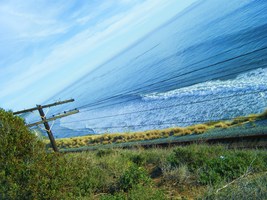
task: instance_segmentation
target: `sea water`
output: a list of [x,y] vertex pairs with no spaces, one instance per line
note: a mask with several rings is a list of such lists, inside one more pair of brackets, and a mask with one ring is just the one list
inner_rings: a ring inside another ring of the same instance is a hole
[[66,137],[91,133],[97,133],[139,131],[153,129],[159,129],[176,126],[183,126],[215,120],[228,119],[253,113],[260,113],[266,108],[267,82],[267,1],[263,0],[200,0],[195,3],[155,30],[122,52],[59,93],[53,99],[59,98],[64,99],[72,97],[76,100],[74,104],[68,105],[60,109],[79,107],[80,113],[60,120],[55,127],[56,137]]

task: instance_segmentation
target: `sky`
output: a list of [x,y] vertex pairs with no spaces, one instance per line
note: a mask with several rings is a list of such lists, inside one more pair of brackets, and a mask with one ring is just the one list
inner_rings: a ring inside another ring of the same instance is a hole
[[15,0],[0,0],[0,99],[0,107],[6,109],[10,109],[14,111],[27,108],[32,107],[45,101],[69,85],[128,47],[162,24],[170,19],[194,2],[195,0],[84,0],[77,1],[71,0],[29,0],[25,1]]

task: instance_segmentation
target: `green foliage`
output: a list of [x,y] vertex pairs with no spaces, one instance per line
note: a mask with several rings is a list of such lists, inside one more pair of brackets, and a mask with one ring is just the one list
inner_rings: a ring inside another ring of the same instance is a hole
[[101,157],[110,155],[115,151],[112,149],[99,149],[96,154],[97,156]]
[[151,180],[147,173],[145,169],[134,164],[131,164],[128,170],[120,177],[119,184],[119,188],[126,192],[135,187],[138,185],[144,186],[145,185],[149,185],[151,184]]
[[172,164],[170,165],[177,166],[182,165],[184,164],[188,166],[191,171],[198,169],[201,166],[206,162],[207,157],[215,157],[225,150],[223,147],[219,146],[214,146],[196,145],[191,145],[193,146],[183,147],[178,147],[174,149],[172,154],[168,157],[168,161]]
[[[169,193],[184,185],[191,184],[188,188],[191,190],[192,186],[201,185],[216,185],[220,182],[227,182],[239,177],[248,170],[256,173],[266,171],[267,159],[267,152],[258,150],[228,150],[221,146],[213,146],[195,145],[184,147],[180,147],[169,149],[160,149],[156,148],[147,150],[142,149],[126,150],[99,150],[95,152],[89,152],[70,154],[65,154],[47,153],[42,142],[29,131],[21,118],[15,116],[10,112],[0,111],[0,199],[10,199],[14,200],[35,199],[106,199],[155,200],[167,199],[162,189],[170,188]],[[262,179],[259,183],[253,182],[255,188],[248,191],[258,193],[260,197],[265,197],[262,192],[266,191],[262,183],[267,179]],[[264,189],[258,192],[256,185]],[[74,144],[81,142],[77,137]],[[197,129],[205,129],[205,127],[197,127]],[[160,131],[156,134],[164,134]],[[149,133],[149,137],[154,134]],[[107,140],[110,136],[105,136]],[[173,194],[168,197],[172,198]],[[177,129],[177,132],[182,131]]]
[[114,195],[109,194],[105,195],[102,195],[100,199],[103,200],[163,200],[167,199],[165,196],[163,191],[162,190],[158,190],[152,187],[138,185],[131,189],[128,194],[122,192],[114,194]]
[[142,154],[133,154],[130,158],[132,162],[138,165],[139,166],[143,165],[146,161],[146,159],[144,155]]
[[230,199],[243,199],[250,200],[259,199],[259,200],[263,199],[267,199],[267,174],[266,173],[262,174],[245,177],[239,180],[232,184],[231,184],[217,192],[217,188],[214,188],[207,193],[203,199],[210,200],[215,199],[219,200]]
[[1,199],[17,199],[22,198],[25,196],[30,196],[30,191],[24,190],[25,186],[29,185],[31,181],[31,175],[33,172],[35,163],[38,158],[37,156],[43,154],[42,149],[43,145],[38,141],[37,141],[35,136],[29,132],[29,130],[25,127],[24,122],[21,118],[13,116],[12,112],[6,112],[1,109],[0,112],[0,178],[0,189]]
[[117,193],[113,195],[111,194],[102,195],[100,199],[101,200],[127,200],[127,198],[125,194],[123,193]]
[[204,184],[217,184],[223,181],[229,181],[234,179],[240,176],[249,170],[255,172],[266,170],[267,160],[267,155],[262,153],[254,154],[245,151],[235,150],[236,151],[226,149],[220,146],[198,146],[194,145],[187,148],[183,147],[179,147],[175,149],[173,153],[168,159],[172,166],[184,165],[188,166],[190,172],[197,175],[199,183]]

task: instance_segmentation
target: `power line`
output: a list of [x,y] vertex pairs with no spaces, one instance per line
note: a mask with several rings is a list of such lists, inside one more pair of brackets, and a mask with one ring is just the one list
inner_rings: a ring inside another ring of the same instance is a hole
[[222,118],[218,119],[200,120],[201,121],[196,120],[192,121],[174,121],[176,122],[163,121],[159,123],[143,124],[137,124],[117,126],[101,127],[92,127],[89,129],[106,129],[123,128],[140,127],[155,126],[172,125],[172,124],[175,125],[179,123],[180,124],[185,124],[202,123],[214,122],[225,121],[234,120],[236,117],[232,118]]
[[191,105],[199,103],[203,103],[213,101],[218,100],[235,97],[238,96],[244,96],[252,94],[262,93],[263,92],[267,92],[267,89],[259,91],[258,91],[242,94],[229,95],[229,96],[222,97],[210,99],[200,101],[190,102],[191,103],[176,104],[168,106],[159,107],[151,109],[142,110],[133,112],[130,112],[113,115],[103,116],[101,117],[91,118],[79,120],[68,122],[64,122],[60,124],[67,124],[84,121],[88,121],[92,120],[108,118],[113,117],[121,116],[131,114],[133,114],[145,112],[157,110],[162,110],[170,108],[182,106]]
[[[139,95],[138,97],[134,97],[134,98],[123,101],[118,102],[106,105],[105,105],[98,107],[85,110],[80,111],[82,112],[86,112],[94,110],[103,108],[116,105],[124,103],[126,103],[136,100],[140,99]],[[246,72],[251,70],[252,69],[248,69],[246,70],[240,71],[233,73],[218,77],[209,79],[204,82],[215,80],[217,79],[221,79],[231,76],[238,75],[238,74]],[[222,72],[217,72],[212,75],[220,74]],[[187,86],[188,87],[195,85],[195,83],[192,84]],[[267,64],[265,65],[259,66],[262,67],[266,67],[267,65]],[[194,76],[193,79],[194,81]],[[184,82],[186,82],[185,80]]]
[[[97,102],[84,105],[78,108],[94,107],[102,104],[109,101],[110,100],[116,98],[123,97],[128,94],[133,94],[131,95],[137,94],[139,93],[132,93],[141,89],[144,91],[143,89],[149,87],[153,86],[157,86],[158,84],[167,82],[202,70],[231,61],[236,59],[241,58],[260,51],[267,49],[267,46],[261,48],[230,58],[205,66],[199,68],[191,71],[185,72],[157,82],[151,83],[142,87],[136,88],[125,93],[120,93],[113,96],[107,98],[101,99]],[[86,121],[95,119],[99,119],[124,115],[136,113],[145,112],[153,110],[164,109],[179,106],[185,105],[189,105],[202,102],[211,101],[219,99],[229,98],[235,96],[241,96],[251,94],[253,93],[247,93],[245,94],[241,94],[224,97],[209,100],[205,100],[197,102],[193,102],[186,104],[181,104],[173,105],[165,107],[151,109],[140,111],[133,112],[129,113],[124,113],[116,115],[104,116],[98,118],[94,118],[81,120],[78,121]],[[197,62],[196,62],[176,71],[177,72],[179,72],[189,67],[196,65],[220,55],[221,55],[234,50],[234,49],[238,49],[251,43],[253,42],[251,42],[247,43],[240,46],[226,51]],[[204,80],[207,81],[232,76],[246,71],[250,71],[251,69],[241,71],[219,77],[208,79],[210,80]],[[186,122],[164,123],[164,122],[160,124],[134,125],[131,126],[141,126],[158,125],[167,124],[184,123],[188,123],[190,122]],[[128,126],[118,126],[116,127],[103,127],[100,129],[109,128],[117,128],[130,127]],[[104,107],[105,107],[122,103],[123,103],[126,101],[123,102],[118,102],[114,104],[106,105]],[[193,80],[183,79],[186,80],[182,83],[190,82]],[[211,75],[215,75],[220,73],[222,72],[216,72]],[[171,84],[168,86],[173,86],[177,85],[176,83],[175,84]],[[91,110],[86,110],[82,112],[87,112],[94,109],[89,109]],[[95,108],[96,109],[103,108],[104,106]],[[133,101],[134,99],[132,99],[127,101],[126,102]],[[193,121],[196,122],[205,122],[203,121]],[[254,93],[258,93],[258,91],[256,92],[252,92]],[[262,92],[267,90],[262,90],[264,91],[259,91]],[[196,83],[192,84],[190,85],[196,85],[194,84]],[[247,66],[245,65],[240,65],[243,66]],[[138,99],[141,97],[137,97],[139,98],[135,98]],[[72,123],[70,122],[65,122],[68,123]],[[180,80],[178,81],[182,81],[184,80]],[[166,86],[162,86],[165,87],[166,89]],[[267,65],[262,65],[265,66]],[[201,76],[204,77],[206,76]],[[155,89],[157,88],[152,88]],[[219,119],[222,120],[224,119]]]
[[[142,87],[131,90],[128,92],[133,92],[143,88],[146,87],[150,87],[157,84],[172,80],[176,78],[190,74],[201,70],[206,69],[210,67],[216,66],[216,65],[231,61],[241,57],[245,56],[267,49],[267,47],[264,47],[259,49],[243,54],[215,63],[203,67],[198,69],[181,74],[172,77],[161,81],[150,84],[147,85]],[[110,97],[98,100],[97,101],[97,104],[112,99],[123,96],[126,94],[132,94],[130,93],[121,93]],[[195,63],[194,63],[183,68],[176,71],[178,72],[195,65],[210,59],[213,58],[211,57]],[[216,55],[217,56],[221,54],[229,52],[235,49],[237,49],[249,44],[249,43],[242,45],[237,48],[232,49]],[[83,106],[78,107],[81,108],[83,108],[89,106],[94,106],[95,103],[91,103]],[[216,56],[212,56],[214,57]]]
[[[174,77],[176,78],[181,77],[183,75],[187,75],[191,73],[195,73],[194,72],[202,70],[215,65],[214,63],[213,65],[211,65],[204,67],[198,69],[190,72],[185,73],[181,75]],[[101,105],[97,103],[94,104],[88,104],[77,108],[93,107],[94,106]],[[228,76],[232,76],[243,72],[246,72],[244,71],[241,72],[229,74],[224,76],[223,78]],[[214,78],[207,80],[205,81],[208,81],[218,79],[223,77],[217,77],[215,78]],[[257,51],[265,49],[267,49],[267,47],[259,49]],[[250,53],[252,52],[245,54],[241,55],[243,56],[246,55],[252,54]],[[229,60],[233,60],[233,58],[232,58],[225,61],[223,62],[228,62]],[[159,82],[157,83],[162,83],[164,81],[164,82],[167,80],[164,80]],[[174,78],[173,76],[172,78],[166,79],[169,80],[170,80]],[[132,95],[135,94],[139,94],[137,93],[132,93]],[[150,86],[154,85],[155,84],[150,84]],[[252,70],[251,69],[247,70],[245,70],[248,71]],[[239,57],[237,58],[242,57],[241,56],[237,56]],[[257,50],[253,51],[253,52],[257,52],[255,51]],[[190,86],[192,85],[189,85],[186,87]],[[122,95],[120,96],[124,96],[126,95]],[[214,73],[217,74],[219,73]],[[192,84],[193,85],[196,83]],[[139,98],[134,98],[137,99]],[[234,57],[236,58],[238,57]],[[220,63],[222,63],[221,61]]]
[[[232,50],[240,48],[253,42],[258,41],[256,40],[249,43],[245,44],[244,44],[236,48],[231,49],[216,55],[209,58],[207,58],[203,60],[196,62],[183,68],[176,71],[177,73],[177,71],[181,71],[187,68],[203,62],[210,59],[214,57],[216,57],[225,53],[232,51]],[[117,97],[117,95],[104,99],[100,100],[97,101],[100,102],[98,101],[102,101],[112,98]],[[131,91],[134,91],[139,89],[143,89],[145,87],[140,87],[142,88],[138,88],[134,90]],[[175,55],[178,53],[174,54]],[[119,93],[118,95],[120,95]]]

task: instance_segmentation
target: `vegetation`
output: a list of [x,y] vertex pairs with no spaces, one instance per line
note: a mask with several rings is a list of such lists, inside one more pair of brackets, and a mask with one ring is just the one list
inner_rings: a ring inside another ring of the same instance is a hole
[[260,199],[266,199],[267,195],[267,173],[265,172],[266,173],[261,173],[254,175],[250,175],[246,177],[238,179],[237,181],[232,182],[232,184],[227,187],[214,190],[214,188],[211,189],[204,198],[205,199],[216,199],[220,200],[229,199],[245,199],[249,200]]
[[0,199],[72,199],[121,200],[149,200],[206,198],[210,199],[219,198],[224,199],[244,197],[242,191],[245,187],[251,193],[247,196],[251,199],[267,199],[266,173],[267,169],[267,153],[263,150],[230,150],[222,146],[215,146],[195,145],[165,149],[152,149],[146,150],[139,148],[130,150],[114,149],[104,149],[92,152],[62,154],[52,153],[46,153],[44,146],[24,125],[23,120],[0,109]]
[[[178,127],[170,128],[162,130],[151,130],[142,132],[128,133],[116,133],[112,134],[92,135],[79,137],[59,139],[57,140],[57,144],[60,149],[64,149],[85,147],[97,145],[104,145],[109,144],[131,142],[149,140],[165,138],[172,136],[176,136],[177,137],[187,135],[197,134],[201,134],[205,133],[210,130],[221,129],[225,129],[237,126],[240,126],[250,122],[254,122],[258,120],[262,120],[267,118],[267,110],[261,114],[256,114],[245,117],[238,117],[230,121],[226,121],[208,122],[204,124],[200,124],[194,125],[187,127]],[[51,148],[48,140],[46,140],[47,147]]]

